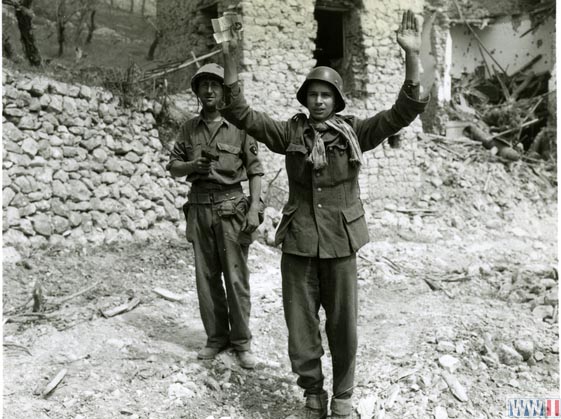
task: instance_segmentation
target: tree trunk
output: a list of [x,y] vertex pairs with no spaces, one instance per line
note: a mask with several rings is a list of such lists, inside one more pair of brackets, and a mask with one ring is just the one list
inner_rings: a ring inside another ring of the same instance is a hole
[[20,7],[15,7],[15,13],[19,28],[25,56],[32,66],[40,66],[42,62],[41,56],[36,44],[33,32],[32,17],[31,11],[30,11],[32,0],[23,0]]
[[155,34],[155,38],[151,45],[147,56],[147,60],[152,61],[154,58],[155,51],[157,47],[162,36],[162,32],[161,30],[157,30]]
[[142,0],[141,12],[141,16],[144,17],[146,4],[146,0]]
[[58,57],[62,57],[64,50],[65,35],[64,34],[65,30],[65,26],[64,22],[58,22],[57,25],[57,33],[58,47],[59,45],[58,52]]
[[14,52],[10,39],[10,37],[4,33],[2,35],[2,55],[8,59],[13,59],[15,55]]
[[60,0],[57,10],[57,39],[59,47],[58,52],[58,57],[62,57],[64,51],[65,33],[66,15],[65,17],[66,9],[66,0]]
[[88,34],[85,42],[86,44],[90,44],[93,37],[93,33],[94,33],[96,27],[95,24],[95,18],[96,10],[92,10],[90,16],[90,23],[88,27]]
[[130,3],[130,13],[133,13],[134,11],[134,0],[131,0]]

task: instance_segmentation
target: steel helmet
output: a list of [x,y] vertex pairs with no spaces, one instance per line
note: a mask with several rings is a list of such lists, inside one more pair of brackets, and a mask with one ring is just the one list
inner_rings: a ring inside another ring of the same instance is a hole
[[219,65],[214,63],[210,63],[204,65],[198,69],[194,76],[191,79],[191,87],[193,92],[197,95],[197,85],[199,80],[204,76],[208,76],[220,79],[221,83],[225,82],[224,81],[224,69]]
[[341,112],[345,107],[345,103],[342,91],[343,87],[343,82],[339,73],[332,68],[325,66],[318,66],[310,71],[301,87],[299,89],[297,93],[297,100],[303,105],[307,107],[306,98],[308,85],[313,81],[319,81],[326,82],[334,88],[338,98],[334,108],[334,112]]

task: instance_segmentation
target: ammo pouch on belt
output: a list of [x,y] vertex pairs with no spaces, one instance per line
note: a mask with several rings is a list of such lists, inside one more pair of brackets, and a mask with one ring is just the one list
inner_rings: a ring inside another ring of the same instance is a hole
[[[236,210],[236,206],[233,200],[231,201],[224,201],[218,210],[220,216],[230,216],[235,214]],[[259,224],[262,224],[264,220],[264,212],[265,206],[264,201],[260,198],[260,204],[259,208],[258,213]],[[188,215],[189,207],[190,202],[186,202],[182,207],[184,215],[186,220],[188,219]],[[248,205],[249,208],[249,202]]]
[[[238,214],[245,216],[249,209],[250,204],[250,200],[248,196],[244,196],[240,199],[231,199],[220,203],[217,209],[219,216],[224,217],[229,217]],[[258,213],[259,225],[264,221],[264,209],[265,205],[262,199],[260,199]]]
[[240,196],[241,199],[231,199],[220,202],[217,208],[217,212],[220,217],[230,217],[235,215],[239,212],[243,216],[247,211],[246,200],[244,196]]

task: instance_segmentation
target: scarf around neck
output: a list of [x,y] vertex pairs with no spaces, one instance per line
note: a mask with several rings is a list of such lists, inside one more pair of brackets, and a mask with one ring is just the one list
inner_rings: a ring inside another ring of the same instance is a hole
[[349,160],[351,163],[359,166],[363,164],[362,154],[356,134],[352,128],[344,119],[337,115],[335,115],[330,118],[322,122],[316,122],[309,118],[309,123],[314,133],[313,146],[311,153],[308,157],[308,161],[313,164],[314,170],[320,170],[327,166],[327,160],[325,150],[325,145],[321,134],[327,130],[332,129],[339,133],[349,145],[351,154]]

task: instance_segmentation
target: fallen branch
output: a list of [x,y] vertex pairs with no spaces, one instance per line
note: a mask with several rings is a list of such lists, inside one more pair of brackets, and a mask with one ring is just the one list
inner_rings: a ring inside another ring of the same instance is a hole
[[196,59],[197,60],[192,60],[186,61],[179,65],[173,68],[162,70],[152,74],[139,80],[139,82],[144,82],[158,77],[163,75],[170,74],[197,62],[213,56],[222,52],[222,50],[216,50],[212,52],[201,56]]
[[402,267],[397,264],[390,259],[384,256],[381,256],[381,259],[385,260],[393,269],[399,272],[402,272]]
[[442,290],[442,287],[435,282],[427,278],[425,278],[423,277],[424,282],[428,285],[431,290],[434,291]]
[[408,208],[399,209],[399,208],[395,210],[397,212],[409,214],[415,214],[420,213],[431,214],[436,212],[436,211],[431,209],[415,208],[406,209]]
[[63,379],[67,372],[67,370],[66,369],[62,369],[47,385],[41,394],[41,397],[46,398],[60,383]]
[[466,282],[472,279],[468,276],[460,276],[456,277],[446,278],[447,277],[442,278],[442,281],[445,282]]
[[185,299],[185,296],[174,293],[166,289],[157,287],[153,289],[153,292],[159,296],[167,300],[176,302],[181,301]]
[[364,254],[357,253],[358,257],[362,259],[367,262],[368,262],[373,265],[375,264],[375,262],[369,258],[363,255]]
[[[540,121],[541,120],[537,118],[522,124],[516,127],[494,134],[489,137],[488,136],[488,140],[497,139],[499,137],[504,135],[518,130],[525,127],[536,123]],[[507,145],[511,145],[510,143]]]
[[8,310],[4,312],[3,311],[3,316],[5,316],[17,311],[18,311],[26,307],[33,299],[33,294],[31,294],[26,301],[26,302],[21,305]]
[[3,346],[6,347],[11,347],[23,350],[25,352],[29,355],[32,356],[32,355],[29,349],[26,347],[22,345],[11,342],[3,342]]
[[96,282],[96,283],[82,290],[68,296],[60,298],[60,299],[53,301],[53,304],[61,305],[68,301],[85,293],[86,293],[95,288],[100,284],[100,282]]
[[436,282],[424,277],[422,277],[422,278],[432,291],[442,291],[450,298],[455,298],[449,293],[450,292],[438,284]]
[[433,143],[438,147],[442,148],[444,150],[457,156],[462,159],[464,159],[465,156],[455,151],[448,148],[437,142]]
[[140,299],[136,298],[133,298],[133,299],[126,303],[120,305],[111,309],[105,310],[100,310],[101,314],[106,318],[112,317],[119,314],[130,311],[140,304]]

